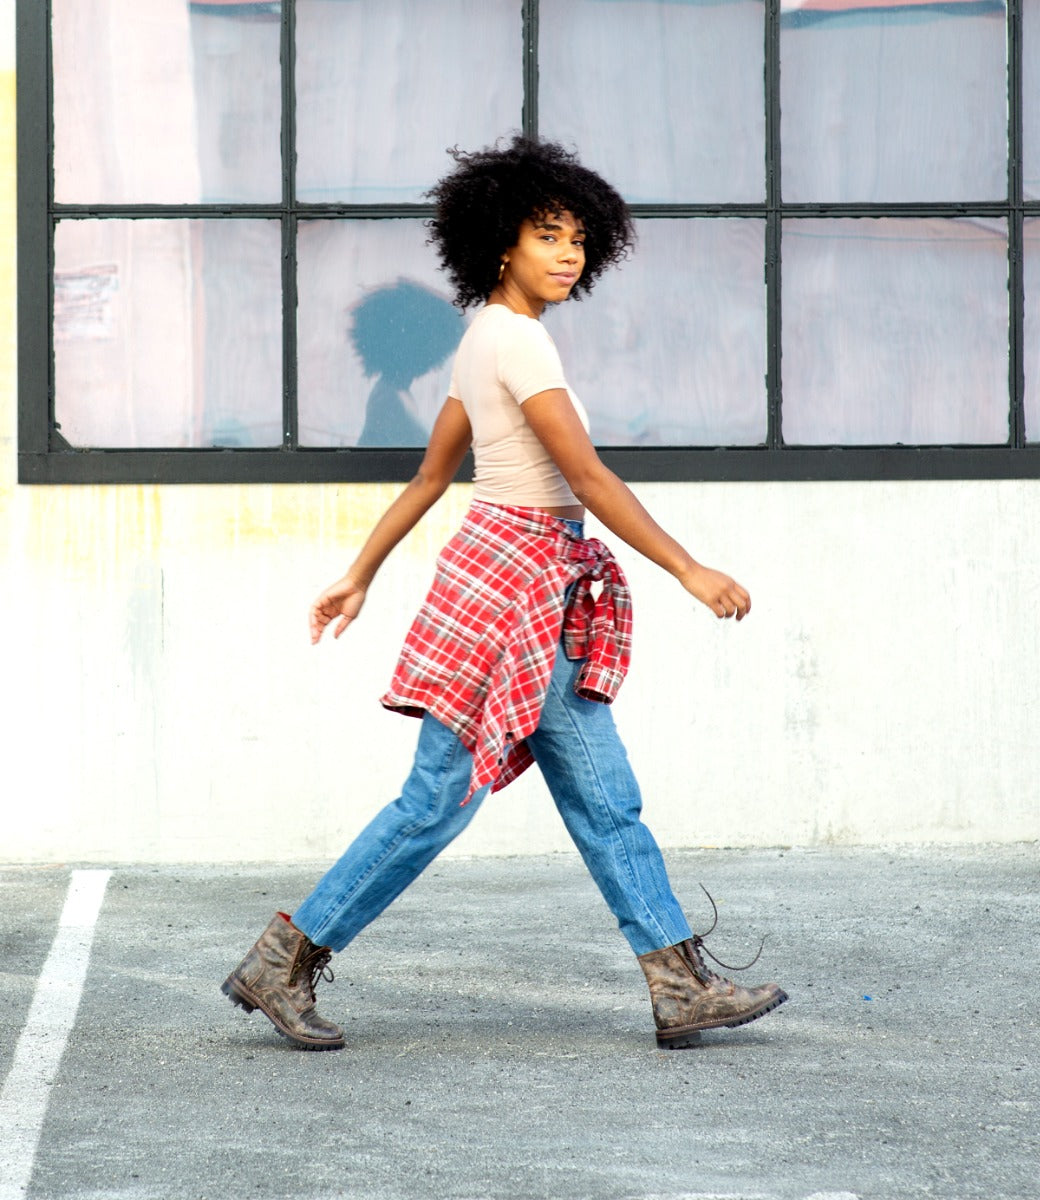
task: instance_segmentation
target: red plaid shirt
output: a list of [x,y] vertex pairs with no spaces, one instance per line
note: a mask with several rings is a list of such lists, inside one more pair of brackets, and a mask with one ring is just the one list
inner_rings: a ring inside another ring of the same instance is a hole
[[[631,601],[626,579],[609,549],[599,540],[578,538],[564,523],[536,509],[507,507],[474,501],[459,531],[439,555],[433,584],[407,636],[392,682],[381,703],[388,708],[417,717],[427,711],[450,728],[475,755],[467,799],[488,782],[497,791],[521,774],[534,761],[525,738],[537,728],[561,632],[568,659],[586,659],[574,687],[580,696],[610,704],[629,669],[631,643]],[[594,599],[589,588],[593,581],[603,581],[601,593]],[[577,584],[565,609],[565,594],[570,583]]]

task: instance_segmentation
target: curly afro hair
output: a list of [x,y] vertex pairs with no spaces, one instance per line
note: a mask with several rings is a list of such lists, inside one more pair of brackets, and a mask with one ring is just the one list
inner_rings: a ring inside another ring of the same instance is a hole
[[516,243],[523,220],[568,211],[586,227],[586,267],[570,293],[576,298],[588,293],[604,270],[626,258],[634,242],[634,230],[627,206],[617,191],[560,145],[515,135],[506,149],[496,145],[469,154],[456,148],[449,151],[458,165],[428,193],[436,205],[429,241],[435,246],[455,292],[455,304],[462,309],[485,302],[497,283],[501,254]]

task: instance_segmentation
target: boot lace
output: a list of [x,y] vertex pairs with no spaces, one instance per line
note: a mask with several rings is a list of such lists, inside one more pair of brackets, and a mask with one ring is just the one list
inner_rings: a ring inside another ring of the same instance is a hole
[[312,947],[312,949],[302,955],[293,974],[293,982],[301,977],[305,978],[310,1000],[315,1001],[315,990],[318,980],[322,979],[329,983],[334,982],[335,976],[329,964],[333,952],[327,947]]
[[700,934],[694,934],[691,940],[687,942],[688,952],[696,971],[707,980],[724,978],[706,964],[702,955],[706,955],[725,970],[738,972],[748,969],[758,961],[764,946],[764,937],[758,951],[749,962],[740,966],[734,966],[725,963],[710,951],[704,943],[704,939],[714,931],[718,923],[718,910],[715,901],[704,885],[699,884],[713,907],[713,922],[709,929]]

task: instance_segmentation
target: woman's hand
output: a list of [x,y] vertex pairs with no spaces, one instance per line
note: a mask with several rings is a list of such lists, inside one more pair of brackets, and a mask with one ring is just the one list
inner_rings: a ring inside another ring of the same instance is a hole
[[750,611],[751,599],[746,589],[724,573],[697,564],[682,575],[680,580],[685,589],[708,607],[720,618],[736,617],[739,622]]
[[339,637],[360,612],[366,596],[366,588],[357,583],[348,573],[318,596],[310,608],[309,621],[312,644],[317,644],[329,623],[340,617],[333,631],[335,639]]

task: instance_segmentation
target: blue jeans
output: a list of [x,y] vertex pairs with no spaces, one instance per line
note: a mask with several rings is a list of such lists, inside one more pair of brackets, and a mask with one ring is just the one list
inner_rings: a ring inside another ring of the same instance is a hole
[[[645,954],[691,937],[689,925],[671,890],[662,856],[653,836],[641,820],[641,795],[608,705],[580,698],[572,688],[581,661],[569,661],[559,646],[539,727],[527,740],[568,831],[635,954]],[[400,796],[373,819],[293,915],[293,923],[315,943],[341,950],[397,897],[470,822],[489,790],[485,786],[464,807],[460,803],[467,790],[473,758],[455,734],[429,714],[424,714],[414,763]]]

